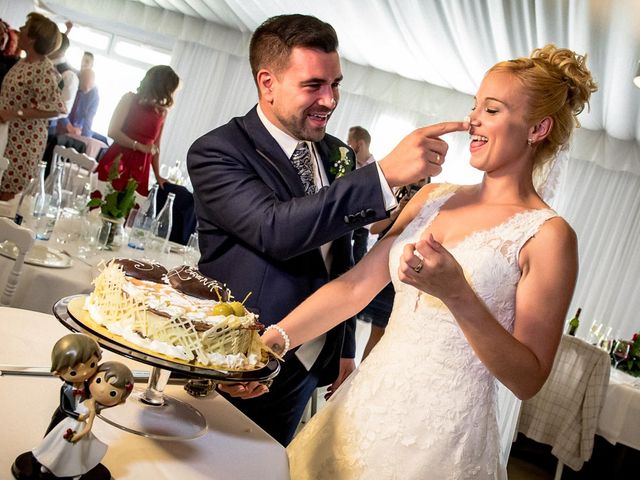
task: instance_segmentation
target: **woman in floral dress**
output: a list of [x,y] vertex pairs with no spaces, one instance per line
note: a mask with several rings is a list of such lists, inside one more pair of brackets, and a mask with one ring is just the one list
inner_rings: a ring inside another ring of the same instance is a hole
[[0,188],[0,200],[11,200],[15,195],[23,190],[35,172],[37,163],[43,155],[47,137],[47,119],[55,117],[66,111],[59,86],[60,77],[46,55],[58,48],[61,40],[61,35],[55,23],[42,15],[33,12],[28,15],[25,25],[20,28],[18,47],[26,52],[26,57],[13,66],[4,78],[0,92],[0,126],[4,124],[8,126],[7,139],[4,155],[9,160],[10,164],[1,181]]

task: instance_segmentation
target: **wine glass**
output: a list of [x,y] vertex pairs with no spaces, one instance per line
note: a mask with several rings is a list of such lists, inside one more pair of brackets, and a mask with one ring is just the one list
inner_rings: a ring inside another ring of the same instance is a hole
[[600,338],[603,326],[602,323],[598,323],[595,319],[591,325],[589,333],[589,343],[593,345],[597,345]]
[[630,345],[628,341],[622,340],[616,340],[614,344],[612,355],[613,355],[614,368],[618,368],[618,365],[629,357]]

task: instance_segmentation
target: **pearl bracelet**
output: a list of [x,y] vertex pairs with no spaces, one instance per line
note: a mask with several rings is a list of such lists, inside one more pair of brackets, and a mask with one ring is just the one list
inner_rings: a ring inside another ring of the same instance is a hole
[[285,344],[282,352],[277,352],[280,356],[284,356],[288,351],[290,347],[290,339],[288,335],[284,329],[278,325],[272,324],[265,328],[265,333],[271,330],[276,330],[280,334],[283,339]]

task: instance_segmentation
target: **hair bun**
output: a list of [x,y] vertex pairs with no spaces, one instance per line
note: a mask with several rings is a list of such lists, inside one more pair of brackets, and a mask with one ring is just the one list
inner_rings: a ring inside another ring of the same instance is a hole
[[597,90],[597,85],[594,81],[590,71],[586,65],[586,55],[579,55],[569,49],[556,47],[553,43],[534,50],[531,55],[531,59],[540,59],[549,63],[558,73],[561,77],[562,81],[567,85],[567,100],[576,116],[584,109],[585,104],[588,104],[591,94]]

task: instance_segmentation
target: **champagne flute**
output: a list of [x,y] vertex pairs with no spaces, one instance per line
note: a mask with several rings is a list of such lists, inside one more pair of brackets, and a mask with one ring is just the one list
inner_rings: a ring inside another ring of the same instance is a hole
[[629,341],[621,340],[616,340],[613,349],[613,354],[614,366],[617,370],[619,364],[624,361],[629,357],[630,347]]

